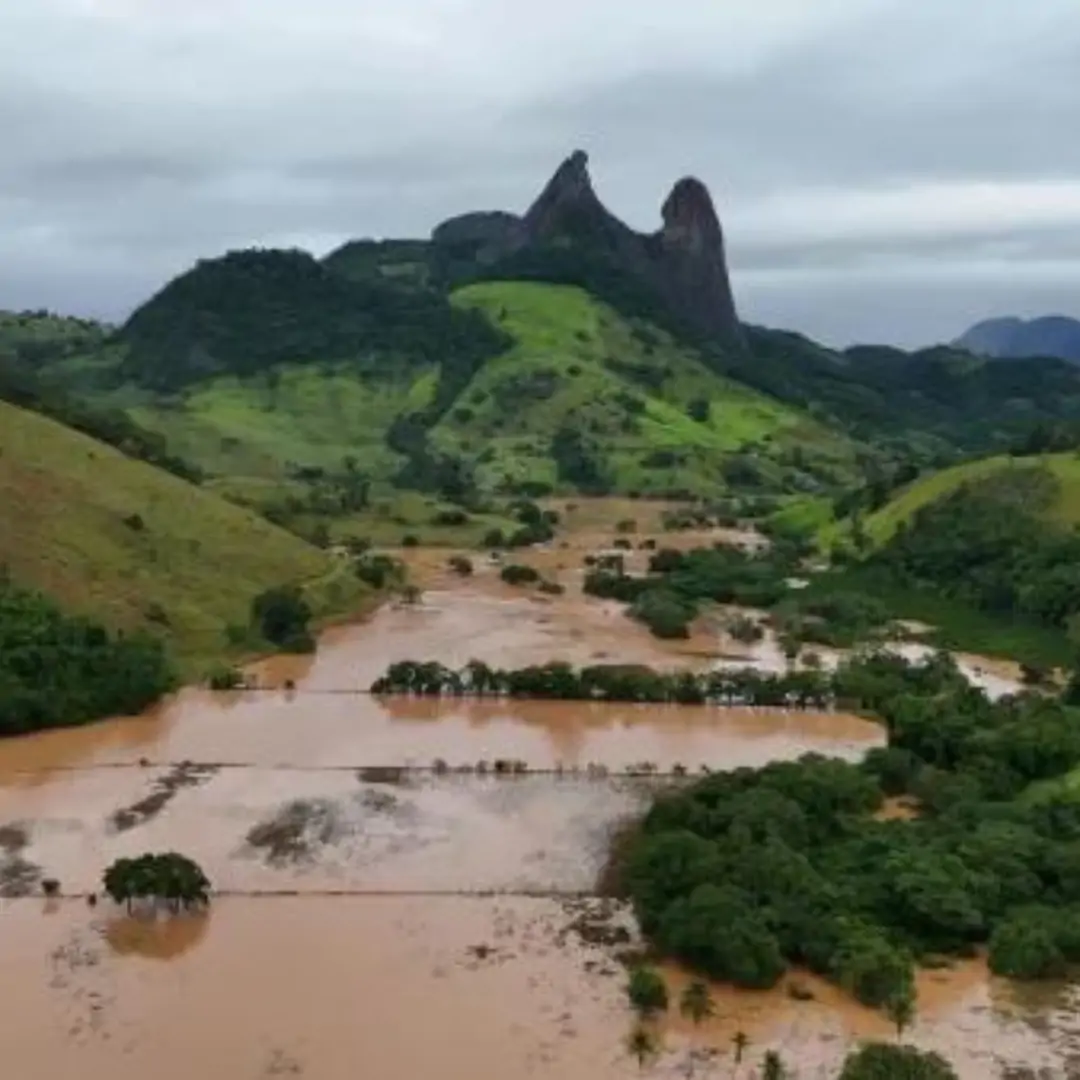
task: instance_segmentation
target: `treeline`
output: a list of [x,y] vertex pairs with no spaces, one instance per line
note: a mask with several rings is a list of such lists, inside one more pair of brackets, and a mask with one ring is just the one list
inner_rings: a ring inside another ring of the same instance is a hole
[[[915,963],[943,955],[963,956],[988,945],[991,968],[999,974],[1027,979],[1057,975],[1080,958],[1080,801],[1059,795],[1029,796],[1031,784],[1063,775],[1080,760],[1080,713],[1055,699],[1032,695],[993,702],[971,687],[946,656],[915,666],[885,653],[851,663],[838,674],[847,695],[878,715],[888,728],[888,747],[871,751],[860,765],[809,754],[798,761],[719,773],[658,799],[625,849],[620,876],[645,932],[657,947],[707,975],[757,989],[773,986],[790,965],[805,966],[839,984],[861,1001],[901,1017],[911,1012]],[[886,797],[905,797],[918,814],[910,820],[879,815]]]
[[968,484],[920,509],[870,561],[911,587],[932,590],[994,615],[1024,619],[1058,629],[1067,630],[1080,611],[1080,535],[1054,526],[1045,515],[1059,495],[1059,482],[1046,468],[1029,465],[1005,470],[980,482]]
[[45,597],[0,581],[0,735],[17,735],[47,728],[77,725],[108,716],[141,712],[174,686],[175,678],[160,641],[144,634],[114,635],[88,619],[65,616]]
[[847,679],[818,671],[795,671],[784,674],[763,673],[750,668],[707,672],[660,672],[643,665],[593,665],[578,669],[567,663],[554,662],[517,669],[498,669],[475,659],[457,670],[434,661],[397,661],[370,687],[373,694],[402,694],[439,697],[484,696],[534,699],[815,708],[827,708],[835,705],[838,693],[850,689]]

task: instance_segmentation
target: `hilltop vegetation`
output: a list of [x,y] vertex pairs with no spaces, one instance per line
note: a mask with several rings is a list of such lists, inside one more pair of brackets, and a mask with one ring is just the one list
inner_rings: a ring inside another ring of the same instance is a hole
[[[1002,455],[976,459],[922,476],[897,491],[892,498],[871,513],[858,515],[859,529],[870,547],[877,548],[888,542],[902,525],[910,524],[920,510],[952,494],[964,486],[1000,478],[1002,482],[996,489],[1002,496],[1011,490],[1017,498],[1024,499],[1025,479],[1038,478],[1036,474],[1047,473],[1058,482],[1047,489],[1045,482],[1037,488],[1048,496],[1031,507],[1031,511],[1047,523],[1070,527],[1080,525],[1080,459],[1074,451],[1026,457]],[[829,543],[850,538],[854,522],[849,519],[823,529],[822,539]]]
[[1073,452],[1020,458],[999,457],[976,460],[914,481],[868,516],[857,511],[845,521],[824,527],[818,534],[823,547],[843,557],[844,567],[811,586],[811,593],[830,584],[874,592],[898,616],[920,619],[945,629],[953,644],[1014,656],[1038,667],[1069,663],[1080,640],[1080,578],[1075,571],[1080,554],[1080,459]]
[[317,612],[361,596],[364,588],[332,558],[253,513],[38,414],[0,403],[0,558],[15,585],[41,591],[68,612],[90,616],[112,630],[146,630],[161,638],[186,671],[204,671],[242,637],[254,597],[271,586],[292,582],[307,584]]

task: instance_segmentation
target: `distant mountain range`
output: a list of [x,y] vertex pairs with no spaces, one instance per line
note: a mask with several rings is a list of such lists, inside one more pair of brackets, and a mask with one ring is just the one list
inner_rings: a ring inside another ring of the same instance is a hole
[[953,343],[978,355],[999,358],[1052,357],[1080,363],[1080,321],[1060,314],[1026,320],[1016,317],[1004,317],[985,320],[974,325]]

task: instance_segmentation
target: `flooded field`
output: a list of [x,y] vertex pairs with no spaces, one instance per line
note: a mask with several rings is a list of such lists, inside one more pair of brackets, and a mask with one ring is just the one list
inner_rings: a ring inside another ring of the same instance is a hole
[[[626,914],[592,898],[613,831],[642,808],[658,785],[685,782],[671,775],[627,776],[645,764],[660,774],[760,764],[812,750],[854,759],[883,740],[879,727],[857,717],[792,711],[547,702],[378,700],[363,692],[392,660],[425,658],[459,665],[474,657],[508,667],[559,659],[578,664],[608,660],[703,668],[729,661],[724,640],[707,626],[690,642],[659,643],[612,605],[580,596],[581,553],[612,532],[585,511],[567,546],[529,554],[569,592],[542,599],[504,586],[491,565],[465,583],[446,572],[446,553],[408,553],[425,591],[420,605],[386,607],[365,624],[330,630],[314,657],[274,658],[251,668],[265,691],[226,693],[187,690],[146,715],[0,743],[0,1001],[0,1063],[17,1080],[241,1079],[271,1077],[406,1080],[437,1074],[479,1080],[549,1076],[585,1080],[641,1075],[623,1045],[631,1024],[617,954],[633,926]],[[719,1017],[694,1030],[675,1017],[663,1032],[663,1052],[647,1071],[661,1077],[754,1077],[765,1049],[780,1049],[802,1078],[829,1078],[853,1039],[889,1036],[887,1023],[811,977],[795,977],[765,995],[715,988]],[[969,1080],[995,1075],[999,1060],[1061,1068],[1071,1052],[1071,997],[1026,1002],[973,962],[953,971],[922,974],[914,1042],[946,1052]],[[202,864],[218,893],[208,914],[156,920],[128,916],[104,900],[91,908],[83,895],[98,888],[102,868],[118,856],[173,848]],[[741,1029],[751,1040],[745,1064],[735,1070],[730,1037]],[[522,774],[493,775],[496,760],[521,763]],[[42,899],[44,878],[58,879],[62,897]],[[753,662],[774,663],[767,640]]]

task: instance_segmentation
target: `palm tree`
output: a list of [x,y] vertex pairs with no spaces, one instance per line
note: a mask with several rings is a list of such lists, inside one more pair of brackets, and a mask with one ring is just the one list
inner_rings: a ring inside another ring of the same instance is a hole
[[909,987],[898,991],[886,1002],[885,1009],[886,1013],[895,1026],[897,1033],[897,1039],[901,1038],[905,1029],[912,1023],[915,1017],[915,999],[912,991]]
[[715,1014],[715,1007],[707,984],[701,980],[694,980],[687,985],[680,996],[680,1011],[683,1016],[689,1018],[696,1025]]
[[731,1038],[734,1046],[735,1064],[737,1065],[741,1063],[745,1051],[750,1041],[748,1036],[744,1031],[740,1030]]
[[789,1072],[780,1054],[774,1050],[768,1050],[763,1058],[762,1080],[786,1080]]
[[646,1028],[640,1025],[633,1029],[627,1039],[627,1049],[638,1060],[639,1068],[643,1069],[647,1060],[651,1058],[656,1054],[657,1048],[655,1036]]

